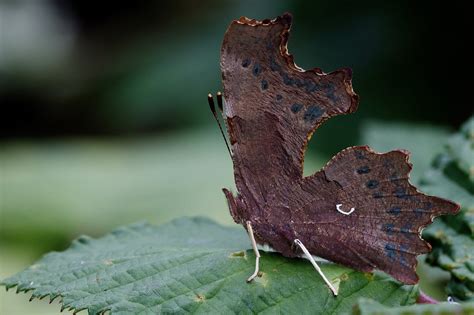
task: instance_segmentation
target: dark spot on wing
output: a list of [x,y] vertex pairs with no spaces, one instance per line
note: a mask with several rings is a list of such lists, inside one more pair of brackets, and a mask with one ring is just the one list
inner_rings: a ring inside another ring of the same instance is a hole
[[393,215],[394,215],[398,216],[401,212],[401,207],[393,207],[389,209],[388,212],[389,213]]
[[303,117],[306,122],[312,122],[316,120],[317,118],[321,117],[324,112],[324,110],[320,108],[321,107],[314,105],[310,105],[304,114],[304,117]]
[[266,90],[268,87],[268,82],[266,80],[262,80],[261,82],[261,86],[262,90]]
[[394,244],[388,243],[385,246],[385,252],[388,258],[392,260],[395,260],[397,255],[396,254],[396,246]]
[[366,174],[370,172],[371,171],[369,167],[367,166],[363,166],[357,169],[357,171],[358,174]]
[[303,107],[303,105],[302,104],[294,103],[291,107],[291,111],[294,113],[298,113]]
[[406,190],[402,187],[397,187],[394,192],[394,193],[397,198],[404,199],[409,199],[410,197],[411,196],[407,195]]
[[399,260],[400,264],[404,265],[405,266],[409,267],[409,265],[405,257],[405,256],[409,250],[408,246],[401,244],[399,248],[400,250],[400,255]]
[[290,77],[289,76],[287,73],[283,73],[282,76],[284,84],[289,85],[290,85],[290,86],[294,84],[294,80]]
[[261,75],[260,74],[262,70],[261,67],[259,63],[255,63],[252,71],[254,75],[255,76]]
[[376,180],[372,179],[373,180],[369,180],[366,184],[366,187],[370,189],[372,189],[376,188],[379,184],[380,183]]
[[248,59],[245,59],[243,60],[241,65],[243,66],[241,67],[247,68],[251,63],[250,59],[246,58]]
[[284,84],[291,86],[295,86],[299,88],[304,88],[306,92],[311,93],[316,91],[320,91],[325,88],[329,90],[327,93],[331,94],[330,99],[334,101],[339,101],[338,97],[334,95],[334,87],[330,85],[326,84],[322,86],[309,79],[301,79],[292,77],[287,73],[283,71],[281,65],[276,62],[273,56],[270,59],[270,69],[275,72],[278,72],[282,78]]
[[387,223],[382,226],[382,230],[388,235],[392,235],[394,231],[394,227],[395,227],[393,223]]
[[276,98],[277,100],[281,100],[283,98],[282,95],[278,94],[277,93]]

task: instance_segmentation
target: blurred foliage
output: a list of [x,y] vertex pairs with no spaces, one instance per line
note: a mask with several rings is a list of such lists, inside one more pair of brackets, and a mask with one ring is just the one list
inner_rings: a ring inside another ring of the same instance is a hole
[[[290,52],[296,56],[296,63],[305,68],[319,67],[328,72],[341,67],[352,67],[354,72],[354,89],[362,98],[359,114],[333,119],[320,132],[319,149],[339,150],[355,142],[362,118],[368,117],[393,120],[428,121],[456,125],[472,110],[468,101],[469,75],[463,63],[470,55],[466,49],[455,49],[457,42],[454,33],[470,38],[471,30],[468,26],[467,10],[454,2],[447,7],[440,4],[406,1],[374,3],[370,1],[347,2],[343,5],[331,2],[270,0],[258,1],[226,1],[208,0],[196,2],[184,1],[136,2],[122,1],[90,3],[82,1],[11,0],[0,3],[5,33],[0,62],[0,100],[9,113],[9,119],[0,125],[2,137],[32,137],[71,134],[111,134],[118,135],[187,128],[210,123],[205,103],[206,94],[220,87],[219,57],[221,40],[230,21],[244,15],[260,19],[274,17],[286,11],[294,13],[294,23],[289,44]],[[440,70],[450,69],[450,79],[440,78]],[[450,9],[456,18],[447,22],[446,17]],[[348,129],[339,128],[341,121]]]
[[[96,236],[120,224],[145,219],[158,223],[167,221],[178,216],[201,214],[216,218],[220,222],[231,224],[221,187],[233,187],[232,164],[217,130],[201,130],[190,134],[184,133],[118,141],[111,139],[52,141],[40,145],[32,143],[15,143],[4,147],[0,156],[0,162],[4,167],[2,174],[3,192],[2,213],[8,220],[8,225],[4,225],[1,230],[2,239],[17,242],[23,241],[40,247],[48,233],[51,240],[61,235],[70,238],[80,233],[86,233]],[[49,248],[37,248],[41,251],[50,250],[50,244],[43,244]]]
[[455,216],[440,217],[434,224],[425,230],[423,236],[433,244],[433,250],[427,257],[427,261],[431,264],[437,266],[450,272],[452,277],[447,287],[447,293],[461,299],[474,301],[474,176],[474,116],[462,126],[460,131],[451,137],[447,143],[447,152],[437,157],[433,166],[422,179],[422,189],[428,193],[453,200],[459,203],[461,207],[460,213]]
[[361,298],[353,310],[352,314],[355,315],[426,315],[435,314],[458,315],[472,315],[474,312],[474,303],[458,304],[451,303],[431,304],[421,304],[391,308],[385,306],[375,301],[369,299]]
[[17,287],[19,292],[32,292],[32,298],[61,298],[62,310],[67,309],[75,312],[87,309],[89,314],[100,314],[109,309],[112,314],[167,313],[182,313],[205,314],[226,312],[237,313],[245,311],[252,313],[288,313],[317,314],[340,314],[349,311],[359,297],[367,297],[389,306],[409,305],[415,303],[418,295],[417,286],[404,285],[386,275],[361,273],[332,263],[325,263],[320,267],[339,293],[336,299],[308,261],[285,258],[277,253],[262,253],[261,274],[249,285],[245,280],[253,272],[255,257],[252,250],[241,251],[249,246],[248,236],[242,229],[225,228],[205,218],[187,218],[176,220],[159,227],[143,224],[136,224],[116,229],[106,236],[96,240],[83,236],[75,240],[69,249],[61,253],[50,253],[24,271],[2,282],[8,288]]

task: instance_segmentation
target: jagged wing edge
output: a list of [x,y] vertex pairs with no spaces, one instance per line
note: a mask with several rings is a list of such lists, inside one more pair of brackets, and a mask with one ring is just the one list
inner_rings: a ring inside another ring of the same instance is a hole
[[[414,189],[417,194],[431,198],[437,199],[442,201],[453,205],[453,210],[447,212],[436,214],[430,214],[430,221],[425,224],[421,224],[418,228],[418,237],[427,247],[429,251],[433,250],[431,244],[422,238],[422,232],[428,225],[432,224],[434,219],[439,216],[449,214],[454,215],[460,212],[460,205],[457,203],[447,199],[439,197],[426,194],[418,190],[416,186],[411,183],[410,178],[410,173],[413,168],[413,164],[409,161],[410,153],[409,151],[402,149],[398,149],[390,151],[384,153],[378,152],[366,145],[362,146],[352,146],[345,149],[341,151],[330,159],[328,162],[321,170],[324,174],[327,180],[330,181],[326,176],[324,172],[326,168],[336,161],[340,155],[345,153],[347,151],[355,149],[359,149],[366,150],[369,154],[383,155],[388,154],[394,152],[400,153],[404,156],[405,160],[404,162],[406,163],[409,169],[407,173],[407,180],[409,187]],[[413,271],[417,277],[416,270],[418,262],[416,259],[412,267]]]
[[[281,56],[285,59],[288,66],[296,71],[307,73],[313,73],[319,76],[330,76],[340,73],[344,73],[344,83],[346,91],[351,98],[351,105],[346,112],[342,112],[343,115],[353,113],[358,109],[359,97],[354,91],[352,85],[352,70],[349,68],[343,68],[327,73],[323,72],[320,68],[314,68],[307,70],[305,70],[295,64],[293,55],[288,52],[287,46],[293,17],[290,13],[286,12],[284,14],[273,19],[266,19],[262,20],[250,19],[243,16],[238,19],[231,22],[225,33],[221,48],[221,54],[222,54],[226,41],[226,36],[232,26],[236,24],[245,25],[253,27],[258,27],[279,24],[283,24],[284,28],[280,34],[280,44],[279,48]],[[314,133],[328,118],[324,118],[307,133],[306,139],[300,151],[301,170],[301,174],[303,174],[304,155],[307,149],[308,144]]]

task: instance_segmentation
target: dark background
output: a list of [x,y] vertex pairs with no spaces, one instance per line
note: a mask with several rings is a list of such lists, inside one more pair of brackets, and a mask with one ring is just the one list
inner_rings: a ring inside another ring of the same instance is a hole
[[[332,119],[322,126],[313,137],[305,163],[306,175],[324,165],[331,156],[343,148],[373,139],[382,143],[397,135],[401,147],[410,147],[411,138],[421,139],[423,148],[442,147],[442,137],[459,126],[473,112],[472,95],[472,31],[471,11],[462,2],[418,1],[217,1],[111,1],[9,0],[0,2],[0,102],[2,110],[0,128],[0,241],[1,263],[0,278],[21,270],[46,251],[65,249],[72,238],[82,234],[100,236],[117,226],[140,220],[161,223],[182,215],[207,215],[226,225],[232,223],[221,191],[221,187],[233,187],[232,165],[218,130],[208,109],[206,95],[220,89],[219,53],[222,37],[229,23],[243,15],[256,19],[272,18],[287,11],[294,16],[288,47],[301,68],[321,67],[326,73],[345,66],[353,69],[353,86],[361,101],[357,113]],[[6,297],[2,292],[0,313],[17,314],[42,312],[38,305],[26,304],[25,297]],[[414,154],[415,171],[432,159],[431,155]],[[375,123],[385,133],[375,132],[373,137],[364,137],[364,131]],[[425,141],[425,133],[433,140]]]
[[[220,89],[219,48],[224,31],[231,20],[243,15],[259,19],[273,17],[286,11],[293,13],[294,23],[288,49],[296,56],[296,63],[304,68],[320,67],[327,72],[346,66],[354,69],[354,89],[361,97],[360,112],[352,118],[341,118],[348,124],[357,124],[364,116],[392,120],[415,120],[455,126],[462,122],[472,109],[470,90],[472,71],[472,49],[467,48],[473,36],[468,17],[469,10],[453,0],[448,3],[415,1],[379,2],[364,1],[330,2],[306,1],[179,1],[125,1],[103,2],[77,1],[40,1],[25,10],[33,11],[46,4],[48,25],[32,29],[31,34],[14,24],[11,32],[33,37],[32,44],[8,49],[8,45],[15,46],[13,34],[2,45],[6,45],[1,69],[2,79],[0,99],[4,113],[0,127],[2,139],[43,138],[70,136],[135,135],[195,127],[210,123],[205,101],[206,93]],[[2,6],[20,11],[17,1],[7,1]],[[3,22],[4,31],[10,32],[9,25]],[[15,49],[27,49],[19,54]]]

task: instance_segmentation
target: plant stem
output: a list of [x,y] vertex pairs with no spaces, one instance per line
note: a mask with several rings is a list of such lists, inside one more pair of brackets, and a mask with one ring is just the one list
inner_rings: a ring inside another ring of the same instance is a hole
[[422,291],[420,289],[420,293],[419,296],[417,300],[417,303],[422,304],[438,304],[439,302],[439,301],[430,296],[426,294]]

